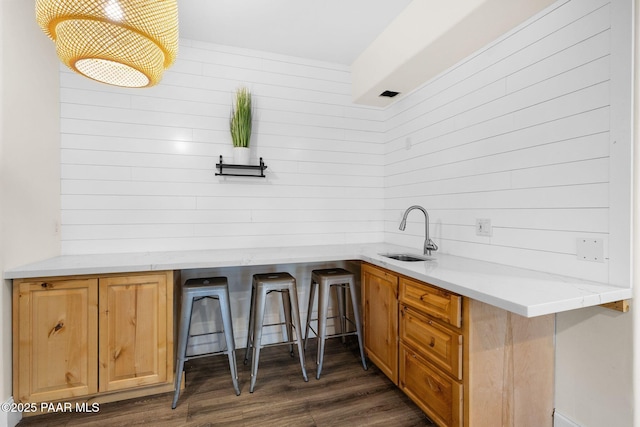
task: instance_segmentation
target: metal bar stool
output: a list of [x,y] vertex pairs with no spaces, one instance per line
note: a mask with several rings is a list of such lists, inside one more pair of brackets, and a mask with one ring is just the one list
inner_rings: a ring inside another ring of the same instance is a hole
[[[354,275],[345,269],[335,268],[333,269],[312,270],[309,302],[306,325],[304,345],[305,351],[307,344],[310,329],[318,336],[317,358],[316,356],[317,370],[316,379],[320,378],[323,365],[326,338],[341,337],[345,343],[345,337],[351,335],[357,335],[363,368],[367,370],[362,337],[362,329],[357,296],[356,293]],[[331,288],[336,289],[339,315],[328,317],[328,310]],[[327,319],[339,319],[335,326],[339,326],[340,331],[330,335],[326,335]],[[354,320],[346,316],[346,288],[350,289],[350,294]],[[316,290],[318,286],[318,319],[311,319]],[[355,326],[356,330],[351,332],[347,332],[347,322]],[[311,326],[311,322],[318,320],[317,332]]]
[[[238,385],[238,378],[235,354],[235,344],[234,340],[227,277],[221,277],[202,279],[188,279],[182,289],[182,300],[177,351],[177,368],[175,374],[175,388],[172,409],[176,407],[179,396],[183,370],[185,362],[191,359],[227,353],[233,385],[237,396],[241,394]],[[193,303],[204,298],[218,299],[222,318],[223,330],[201,335],[224,334],[227,349],[210,353],[195,355],[187,355],[187,344],[190,337],[195,336],[190,334]]]
[[[252,349],[250,392],[254,391],[257,376],[260,350],[264,347],[289,344],[291,356],[294,356],[293,343],[297,343],[301,368],[304,380],[308,381],[305,365],[297,291],[295,278],[288,273],[255,274],[253,277],[248,335],[244,363],[248,363],[250,349]],[[285,318],[285,322],[269,324],[264,324],[264,318],[267,295],[273,292],[281,293]],[[266,345],[262,344],[263,326],[278,326],[285,325],[286,335],[283,341]],[[296,331],[294,341],[292,333],[294,327]]]

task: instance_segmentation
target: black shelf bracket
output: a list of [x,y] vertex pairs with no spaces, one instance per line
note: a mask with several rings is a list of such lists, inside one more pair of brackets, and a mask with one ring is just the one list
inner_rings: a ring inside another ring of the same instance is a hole
[[[249,177],[266,177],[264,172],[267,168],[261,156],[259,160],[259,165],[231,164],[223,162],[223,156],[220,155],[219,161],[216,165],[218,172],[215,173],[216,176],[226,176]],[[228,170],[234,171],[236,172],[228,172]]]

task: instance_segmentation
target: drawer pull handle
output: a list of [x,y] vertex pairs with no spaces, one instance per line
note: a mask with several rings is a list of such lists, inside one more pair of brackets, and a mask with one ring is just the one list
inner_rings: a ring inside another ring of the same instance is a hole
[[50,286],[47,282],[43,282],[41,285],[41,287],[45,289],[49,287]]
[[435,338],[433,337],[431,337],[430,341],[429,346],[433,348],[435,345]]

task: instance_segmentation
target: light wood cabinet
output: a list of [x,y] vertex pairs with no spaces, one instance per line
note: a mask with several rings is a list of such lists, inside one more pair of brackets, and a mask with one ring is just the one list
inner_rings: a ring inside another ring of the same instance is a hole
[[406,305],[411,306],[431,317],[457,328],[461,328],[461,321],[462,297],[458,295],[428,284],[403,277],[400,292],[399,300]]
[[98,291],[96,278],[22,281],[15,285],[13,304],[14,342],[13,346],[14,360],[14,400],[21,402],[37,402],[57,400],[95,393],[98,389],[97,364],[97,313]]
[[[399,313],[396,350],[398,367],[398,385],[438,426],[491,427],[495,426],[552,427],[553,417],[554,343],[554,315],[525,318],[501,309],[395,273],[382,268],[364,264],[362,280],[365,298],[371,307],[390,304],[391,293],[372,292],[366,295],[367,285],[374,291],[382,284],[397,283]],[[375,343],[387,342],[386,337],[392,335],[391,331],[377,329],[380,313],[393,311],[387,307],[384,311],[378,309],[369,313],[369,324],[365,313],[365,349],[368,341]],[[384,366],[383,371],[393,371],[392,367]],[[380,367],[376,358],[370,357],[371,361]],[[372,301],[380,296],[384,302]]]
[[448,328],[426,315],[410,307],[401,304],[400,342],[415,349],[440,369],[457,380],[462,380],[462,360],[463,340],[462,331]]
[[398,381],[398,306],[397,302],[398,292],[398,276],[379,268],[365,264],[361,271],[362,279],[361,284],[363,304],[364,344],[366,356],[397,385]]
[[400,345],[400,388],[435,422],[441,426],[462,426],[463,406],[463,385],[445,374],[418,353],[406,345]]
[[97,401],[117,400],[119,395],[112,392],[121,392],[120,399],[171,390],[173,366],[173,272],[165,272],[14,280],[13,292],[14,380],[14,397],[21,403],[76,399],[91,396]]
[[463,331],[459,328],[463,325],[462,312],[462,297],[431,285],[403,277],[399,277],[400,295],[400,349],[401,353],[399,387],[434,421],[441,426],[461,426],[463,422],[463,389]]
[[167,363],[167,323],[174,319],[167,317],[167,277],[161,274],[155,275],[148,274],[140,276],[119,276],[100,279],[99,306],[100,335],[99,333],[100,391],[112,391],[165,382],[172,375]]

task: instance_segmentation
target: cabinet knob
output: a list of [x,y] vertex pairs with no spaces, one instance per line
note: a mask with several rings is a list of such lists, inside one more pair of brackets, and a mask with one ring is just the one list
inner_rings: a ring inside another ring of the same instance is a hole
[[49,287],[50,286],[49,283],[45,282],[43,282],[42,284],[41,282],[41,287],[45,289]]

